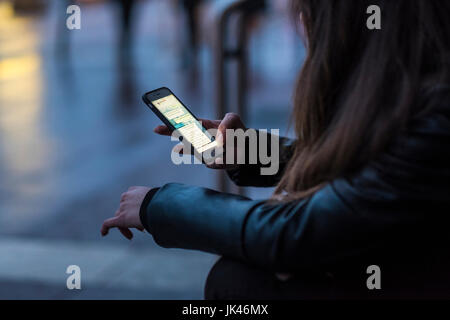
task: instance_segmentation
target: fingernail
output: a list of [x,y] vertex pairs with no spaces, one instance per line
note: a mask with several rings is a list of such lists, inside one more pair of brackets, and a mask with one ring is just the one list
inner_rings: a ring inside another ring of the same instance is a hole
[[216,140],[219,145],[223,145],[223,136],[221,132],[219,130],[216,136]]

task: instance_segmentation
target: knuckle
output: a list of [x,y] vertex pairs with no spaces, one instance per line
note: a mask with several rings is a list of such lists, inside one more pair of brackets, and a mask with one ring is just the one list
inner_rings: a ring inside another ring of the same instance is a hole
[[127,225],[126,221],[126,217],[122,216],[120,217],[119,218],[117,222],[117,225],[121,227],[126,227]]
[[112,225],[117,226],[115,227],[120,227],[122,225],[123,221],[123,217],[120,215],[118,216],[112,221]]
[[228,116],[230,120],[236,120],[240,118],[238,114],[234,113],[227,113],[227,117]]

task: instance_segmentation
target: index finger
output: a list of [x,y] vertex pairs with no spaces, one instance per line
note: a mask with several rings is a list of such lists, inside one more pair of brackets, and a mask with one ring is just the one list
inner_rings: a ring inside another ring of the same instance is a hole
[[102,236],[106,236],[107,235],[110,228],[119,227],[119,217],[113,217],[104,221],[103,225],[102,223],[101,232]]
[[160,125],[156,127],[155,126],[154,132],[160,135],[171,136],[172,134],[172,130],[168,127],[165,125]]

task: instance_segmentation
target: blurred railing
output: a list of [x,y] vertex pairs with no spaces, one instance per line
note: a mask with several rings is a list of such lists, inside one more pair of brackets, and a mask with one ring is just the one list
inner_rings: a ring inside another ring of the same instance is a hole
[[[225,5],[220,6],[216,8],[215,17],[215,41],[214,48],[215,52],[214,56],[215,66],[214,71],[215,77],[216,99],[216,115],[217,119],[223,118],[224,114],[233,110],[239,114],[245,123],[248,116],[246,101],[247,101],[247,80],[248,62],[247,51],[249,35],[249,25],[254,17],[262,11],[266,6],[266,0],[231,0]],[[230,108],[230,102],[231,91],[230,84],[231,81],[228,66],[230,62],[236,62],[237,66],[235,74],[236,107]],[[224,172],[219,172],[218,185],[219,190],[225,192],[230,190],[230,185]],[[242,194],[244,191],[240,188],[237,192]],[[230,39],[234,39],[236,43],[231,43]]]

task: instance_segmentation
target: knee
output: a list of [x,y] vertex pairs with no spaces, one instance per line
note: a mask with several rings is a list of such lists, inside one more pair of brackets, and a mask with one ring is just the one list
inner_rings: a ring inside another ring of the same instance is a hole
[[212,268],[209,273],[205,285],[204,295],[206,300],[219,300],[255,298],[260,295],[255,290],[256,288],[265,289],[259,291],[272,291],[275,278],[271,274],[253,267],[241,262],[224,258],[220,258]]
[[[204,295],[206,300],[215,300],[220,299],[221,292],[226,284],[228,276],[231,261],[224,258],[220,258],[214,265],[210,271],[207,278],[205,285],[204,291]],[[232,281],[229,278],[228,281]]]
[[336,298],[332,284],[326,279],[316,273],[309,273],[301,276],[297,275],[286,281],[282,281],[276,277],[274,273],[257,268],[238,261],[224,258],[220,258],[212,268],[209,273],[205,285],[204,294],[205,300],[237,300],[258,299],[262,300],[269,299],[296,299],[319,298],[332,299]]

